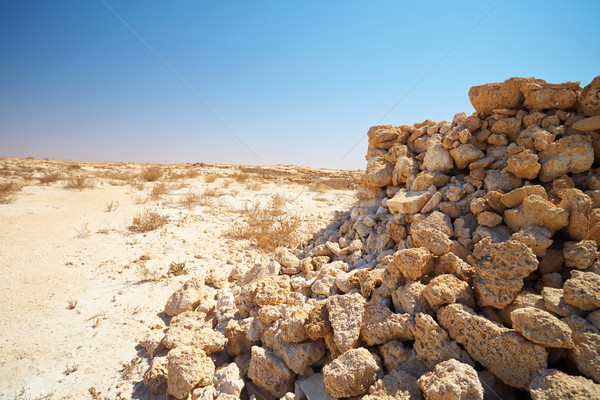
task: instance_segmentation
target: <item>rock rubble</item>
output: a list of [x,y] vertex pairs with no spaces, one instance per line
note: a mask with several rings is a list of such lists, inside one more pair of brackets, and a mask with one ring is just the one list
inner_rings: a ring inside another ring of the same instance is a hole
[[341,212],[302,249],[277,249],[270,263],[250,268],[240,264],[216,286],[203,277],[194,277],[168,299],[164,312],[172,318],[164,336],[140,342],[152,359],[143,379],[147,390],[181,399],[394,399],[594,398],[600,396],[600,265],[598,251],[600,240],[600,161],[600,77],[582,89],[578,82],[552,84],[536,78],[511,78],[506,81],[472,87],[468,95],[476,111],[471,115],[457,113],[451,121],[426,121],[409,126],[373,126],[368,132],[367,164],[358,201],[351,210]]

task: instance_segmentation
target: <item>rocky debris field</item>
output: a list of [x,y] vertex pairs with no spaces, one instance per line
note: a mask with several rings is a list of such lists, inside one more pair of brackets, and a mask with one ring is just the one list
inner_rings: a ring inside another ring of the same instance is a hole
[[595,168],[600,162],[600,77],[582,89],[578,83],[550,84],[535,78],[515,78],[471,88],[468,94],[476,111],[473,115],[456,114],[451,122],[426,121],[409,126],[374,126],[368,131],[369,145],[361,199],[298,251],[278,247],[269,262],[249,267],[237,265],[227,274],[217,269],[189,280],[166,300],[165,311],[171,318],[167,326],[152,330],[140,343],[152,359],[142,379],[148,390],[179,399],[414,399],[600,399],[600,264],[597,257],[600,240],[600,176]]

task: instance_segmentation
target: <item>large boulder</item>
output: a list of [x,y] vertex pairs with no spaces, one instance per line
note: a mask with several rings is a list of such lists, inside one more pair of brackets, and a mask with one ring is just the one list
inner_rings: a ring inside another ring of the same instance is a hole
[[332,296],[327,299],[327,307],[331,326],[333,330],[333,338],[338,351],[342,353],[356,346],[359,339],[361,327],[363,323],[363,316],[366,304],[366,301],[360,293],[355,293],[351,294],[339,295]]
[[579,82],[567,82],[559,84],[537,83],[529,83],[522,86],[521,89],[525,97],[524,105],[528,108],[540,110],[547,109],[556,109],[565,110],[574,108],[576,104],[578,91],[580,89]]
[[545,82],[534,78],[524,78],[514,77],[500,83],[490,83],[471,87],[468,94],[471,102],[477,112],[484,115],[491,115],[495,109],[515,109],[521,105],[525,98],[520,89],[523,84],[530,82]]
[[600,76],[597,76],[592,82],[583,88],[579,95],[577,104],[578,112],[588,116],[600,115]]
[[274,351],[263,348],[254,345],[251,350],[251,359],[248,371],[248,377],[257,385],[270,393],[277,398],[281,398],[289,391],[293,390],[296,375],[288,368],[284,361],[280,359]]
[[569,326],[548,312],[532,307],[524,307],[513,310],[510,315],[513,328],[519,332],[525,337],[535,343],[548,347],[558,347],[569,348],[574,346],[571,338],[572,332]]
[[529,341],[516,331],[503,327],[477,314],[471,309],[461,304],[451,304],[440,309],[437,314],[439,323],[448,332],[450,337],[462,345],[473,359],[477,361],[508,385],[522,389],[527,389],[532,379],[539,370],[547,366],[547,353],[544,347]]
[[530,195],[524,199],[518,208],[509,209],[504,212],[504,221],[514,232],[518,231],[525,227],[532,226],[543,226],[553,234],[558,230],[563,228],[569,224],[569,211],[556,206],[552,203],[537,195]]
[[594,161],[594,150],[592,144],[592,137],[585,135],[570,135],[557,140],[549,144],[547,149],[538,154],[541,167],[539,174],[539,179],[543,182],[548,182],[561,176],[568,173],[572,173],[576,174],[588,171],[591,167]]
[[206,355],[202,350],[187,346],[189,347],[179,347],[169,352],[167,357],[168,361],[167,370],[168,368],[167,389],[168,393],[178,399],[183,399],[196,387],[202,387],[211,385],[215,371],[215,366],[211,358]]

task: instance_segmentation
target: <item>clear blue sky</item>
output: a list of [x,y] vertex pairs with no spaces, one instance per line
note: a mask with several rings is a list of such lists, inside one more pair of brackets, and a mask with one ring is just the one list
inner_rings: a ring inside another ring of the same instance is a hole
[[[294,164],[322,167],[362,169],[367,146],[366,138],[348,152],[373,124],[411,124],[425,119],[448,120],[458,111],[473,112],[467,96],[469,86],[503,80],[512,76],[534,76],[551,82],[580,81],[584,86],[600,73],[599,1],[500,1],[468,34],[464,36],[497,1],[432,2],[400,1],[168,1],[104,1],[187,83],[187,87],[99,0],[28,1],[2,0],[0,4],[0,156],[112,161],[158,162],[166,163],[193,162],[252,164]],[[242,140],[238,140],[189,89],[197,93]],[[435,65],[429,74],[417,83]]]

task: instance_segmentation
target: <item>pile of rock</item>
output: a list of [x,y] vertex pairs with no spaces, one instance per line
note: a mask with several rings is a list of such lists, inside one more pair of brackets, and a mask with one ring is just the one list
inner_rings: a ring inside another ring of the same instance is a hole
[[472,115],[456,114],[452,122],[427,121],[410,126],[377,126],[370,128],[364,191],[369,196],[341,214],[298,254],[279,248],[270,264],[247,269],[240,265],[228,276],[215,270],[207,277],[193,278],[171,296],[164,310],[172,318],[166,334],[162,331],[141,343],[154,360],[143,378],[148,389],[182,399],[324,399],[347,398],[380,399],[563,399],[600,398],[600,265],[597,254],[600,243],[600,174],[592,168],[600,162],[600,76],[582,90],[578,83],[550,84],[535,78],[519,78],[470,88],[469,97],[477,112]]

